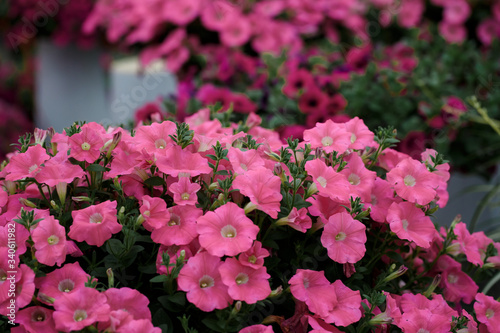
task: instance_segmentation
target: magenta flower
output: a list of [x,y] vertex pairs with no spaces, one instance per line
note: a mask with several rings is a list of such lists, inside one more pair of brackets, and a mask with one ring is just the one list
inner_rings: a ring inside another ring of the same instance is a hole
[[274,333],[272,326],[258,325],[253,325],[248,327],[247,327],[239,331],[239,333]]
[[362,259],[366,251],[365,244],[367,240],[366,232],[366,226],[362,223],[353,219],[349,213],[344,212],[331,216],[325,226],[321,238],[321,243],[327,248],[329,257],[336,262],[344,264],[347,263],[355,263]]
[[432,201],[436,196],[436,192],[435,188],[439,181],[439,176],[427,170],[426,165],[411,158],[407,158],[398,163],[395,168],[387,173],[387,181],[393,185],[396,192],[400,197],[413,203],[417,203],[420,205],[426,205]]
[[436,230],[429,216],[426,216],[424,212],[413,204],[409,202],[394,203],[388,208],[387,221],[390,225],[390,229],[401,239],[404,239],[415,242],[418,247],[429,248]]
[[103,322],[108,320],[109,316],[110,308],[107,302],[106,296],[93,288],[84,287],[70,294],[64,294],[56,300],[53,305],[55,309],[53,316],[57,330],[67,332],[81,330],[84,328],[97,322]]
[[493,297],[486,295],[482,293],[477,293],[475,297],[474,309],[478,321],[483,324],[488,328],[489,332],[493,332],[497,331],[500,326],[500,302],[496,301]]
[[[15,275],[15,283],[14,298],[8,295],[13,292],[10,289],[10,280],[7,280],[10,269],[9,269],[5,263],[5,269],[0,268],[0,314],[6,316],[9,311],[8,307],[13,299],[15,300],[15,311],[26,306],[31,303],[35,290],[35,282],[34,284],[35,274],[31,268],[24,264],[22,264],[16,269],[17,273]],[[0,255],[4,255],[4,258],[7,258],[7,251],[4,252],[0,250]]]
[[72,211],[73,223],[68,234],[69,237],[79,242],[85,241],[90,245],[102,246],[106,240],[110,239],[112,235],[121,231],[122,227],[117,220],[116,201],[105,201],[105,202],[95,205],[90,206],[81,210]]
[[268,279],[271,277],[267,272],[264,266],[255,269],[251,267],[243,265],[235,258],[228,258],[220,265],[219,270],[222,281],[228,288],[228,295],[235,300],[239,300],[244,301],[248,304],[253,304],[268,297],[271,292],[271,290]]
[[32,239],[36,250],[35,255],[38,261],[43,264],[50,266],[57,264],[60,267],[65,260],[67,252],[66,237],[66,232],[64,227],[60,225],[58,220],[54,219],[54,216],[50,216],[39,222],[31,233]]
[[16,320],[25,328],[27,332],[37,332],[56,333],[58,332],[55,327],[55,323],[53,319],[52,315],[54,311],[41,306],[31,306],[19,311],[16,316]]
[[451,329],[450,318],[440,314],[433,313],[428,309],[413,309],[408,312],[404,312],[400,320],[397,324],[404,332],[413,333],[431,332],[436,333],[448,333]]
[[273,218],[277,218],[279,212],[281,208],[281,204],[282,196],[280,192],[281,190],[281,179],[270,170],[265,168],[261,168],[249,171],[244,174],[237,176],[233,182],[233,188],[240,190],[240,193],[250,198],[251,203],[256,206],[257,209],[264,212]]
[[199,234],[199,239],[201,247],[205,248],[210,254],[220,257],[225,256],[234,256],[250,249],[260,229],[245,215],[244,210],[232,202],[229,202],[212,212],[208,212],[197,220],[197,230]]
[[469,304],[473,301],[476,294],[479,288],[472,278],[464,272],[462,271],[461,267],[452,267],[442,272],[441,288],[442,286],[444,290],[444,296],[448,301],[458,303],[462,301],[467,304]]
[[66,264],[61,268],[55,270],[42,277],[36,278],[36,285],[39,290],[39,295],[43,294],[56,299],[65,294],[72,293],[79,289],[84,288],[86,283],[90,277],[80,266],[78,262]]
[[107,298],[107,303],[110,307],[110,311],[123,310],[132,315],[134,319],[146,319],[151,321],[151,314],[148,307],[149,302],[148,298],[135,289],[132,289],[125,287],[121,288],[113,288],[107,289],[104,294]]
[[207,252],[201,252],[190,258],[180,271],[177,282],[179,289],[186,292],[186,296],[189,302],[193,303],[197,307],[203,311],[210,312],[216,309],[223,309],[230,305],[233,301],[227,291],[227,286],[222,283],[221,277],[218,269],[221,264],[220,258],[211,255]]

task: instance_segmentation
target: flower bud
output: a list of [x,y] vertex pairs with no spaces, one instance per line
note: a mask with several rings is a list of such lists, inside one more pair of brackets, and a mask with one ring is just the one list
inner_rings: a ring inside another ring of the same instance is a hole
[[35,204],[27,199],[23,198],[19,198],[20,203],[26,206],[33,208],[37,208],[36,204]]
[[46,303],[53,304],[55,301],[55,299],[43,293],[38,293],[38,299],[43,302]]
[[315,150],[315,158],[317,159],[322,157],[323,153],[323,148],[321,147],[317,147]]
[[438,274],[434,277],[433,281],[429,287],[424,293],[424,296],[429,297],[432,295],[436,287],[440,284],[441,280],[441,276],[442,275]]
[[310,197],[316,193],[318,192],[317,186],[313,181],[309,186],[306,192],[306,197]]
[[254,203],[250,202],[244,207],[244,211],[246,215],[247,214],[256,209],[257,207]]
[[218,182],[214,182],[210,184],[208,188],[210,191],[214,191],[215,189],[219,188],[219,186]]
[[283,287],[281,285],[276,288],[277,289],[272,290],[271,295],[270,293],[269,297],[275,297],[280,296],[283,292]]
[[114,274],[112,268],[108,268],[106,271],[106,274],[108,278],[108,284],[109,288],[114,288]]
[[389,316],[386,312],[383,312],[379,314],[370,319],[368,323],[372,326],[376,326],[385,324],[389,324],[393,322],[393,318]]
[[45,142],[47,135],[48,130],[43,130],[35,127],[34,134],[35,143],[41,145]]
[[63,207],[65,202],[67,191],[67,183],[65,182],[59,182],[56,186],[56,190],[61,204]]
[[51,200],[50,203],[51,207],[55,210],[59,210],[60,207],[57,204],[54,200]]
[[85,196],[73,196],[72,199],[73,201],[78,202],[90,202],[92,201],[89,197]]
[[[408,269],[408,268],[403,265],[399,267],[399,269],[391,273],[386,277],[384,278],[383,282],[387,283],[388,282],[397,278],[405,274]],[[392,265],[391,266],[391,271],[395,268],[395,264],[394,264]]]

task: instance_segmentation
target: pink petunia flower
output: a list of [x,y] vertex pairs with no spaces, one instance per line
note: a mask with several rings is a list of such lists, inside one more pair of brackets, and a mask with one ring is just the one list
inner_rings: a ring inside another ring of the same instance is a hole
[[55,310],[53,314],[54,321],[56,322],[56,328],[61,331],[67,332],[80,330],[97,322],[103,322],[108,320],[109,316],[110,308],[107,302],[106,296],[93,288],[84,287],[70,294],[64,294],[55,300],[54,305]]
[[25,328],[27,332],[37,332],[56,333],[58,332],[55,327],[55,323],[53,319],[52,315],[54,311],[41,306],[31,306],[19,311],[16,316],[16,320]]
[[[35,290],[35,282],[34,284],[35,275],[34,271],[25,264],[21,264],[16,270],[16,274],[6,273],[12,269],[5,264],[5,269],[0,269],[0,314],[6,316],[11,310],[7,307],[12,305],[12,300],[14,299],[15,312],[31,303]],[[12,296],[12,292],[10,288],[12,282],[14,282],[15,288],[13,298]],[[0,251],[0,255],[4,255],[4,258],[7,258],[7,251]]]
[[268,297],[271,292],[269,281],[270,275],[266,273],[266,268],[263,266],[256,269],[243,265],[236,258],[228,258],[220,265],[219,270],[222,281],[228,288],[228,295],[235,300],[239,300],[244,301],[248,304],[253,304]]
[[176,206],[168,208],[169,218],[165,218],[161,226],[156,226],[152,233],[151,237],[154,242],[168,246],[173,245],[185,245],[191,243],[198,235],[196,228],[196,221],[202,216],[203,212],[202,210],[193,206]]
[[335,293],[337,301],[333,308],[329,312],[328,316],[323,319],[328,323],[333,323],[338,326],[347,326],[360,320],[362,315],[360,308],[361,308],[361,298],[360,291],[354,291],[343,284],[341,280],[336,280],[331,286]]
[[79,289],[84,288],[86,283],[90,277],[80,266],[78,262],[66,264],[61,268],[55,270],[42,277],[36,278],[36,285],[39,290],[39,295],[43,294],[56,299],[62,295],[68,293],[72,293]]
[[374,185],[375,180],[377,177],[375,172],[367,169],[360,156],[356,153],[352,153],[344,159],[347,163],[346,167],[339,173],[342,174],[346,177],[350,185],[351,196],[356,197],[360,197],[364,203],[369,201],[371,197],[371,191]]
[[169,189],[174,195],[174,203],[181,206],[190,205],[195,205],[198,200],[196,193],[202,188],[198,183],[191,183],[189,177],[180,177],[178,181],[170,185]]
[[429,172],[424,164],[411,158],[407,158],[398,163],[395,168],[387,173],[387,181],[393,185],[396,192],[401,198],[420,205],[426,205],[432,201],[436,196],[436,192],[435,188],[437,183],[439,183],[439,178],[436,174]]
[[330,153],[336,151],[340,154],[344,153],[351,144],[352,133],[347,130],[345,124],[341,124],[335,123],[331,120],[327,120],[324,124],[317,123],[315,127],[304,131],[304,140],[306,143],[310,143],[313,149],[320,147],[327,153]]
[[349,213],[343,212],[334,215],[330,217],[325,225],[321,238],[321,242],[325,248],[327,248],[329,257],[336,262],[344,264],[347,263],[355,263],[362,259],[366,251],[365,244],[367,240],[366,231],[366,226],[362,223],[353,219]]
[[45,149],[40,145],[36,145],[28,148],[26,152],[22,154],[13,155],[9,162],[3,171],[6,173],[5,179],[12,181],[19,180],[28,177],[34,177],[40,170],[43,163],[50,158]]
[[389,208],[387,214],[387,221],[390,225],[390,229],[401,239],[404,239],[415,242],[418,247],[429,248],[435,232],[435,228],[429,216],[425,216],[424,212],[413,204],[409,202],[402,202],[400,203],[393,203]]
[[225,21],[220,31],[220,37],[222,44],[223,44],[229,47],[241,46],[248,42],[251,36],[252,32],[252,28],[250,22],[246,16],[240,15],[234,15]]
[[264,259],[270,255],[268,250],[262,247],[262,243],[256,240],[253,245],[250,249],[245,252],[241,253],[238,257],[239,262],[243,265],[256,269],[264,265]]
[[367,147],[374,147],[378,145],[374,140],[374,133],[370,131],[368,127],[364,124],[363,120],[362,120],[357,117],[352,118],[352,119],[345,123],[346,130],[351,133],[350,144],[348,148],[358,150],[363,150]]
[[104,141],[101,135],[96,131],[90,127],[83,125],[80,132],[73,135],[68,139],[70,150],[70,154],[69,156],[74,158],[79,161],[85,161],[89,163],[93,163],[95,161],[99,158],[101,152],[100,149],[104,146]]
[[218,269],[221,264],[220,258],[211,255],[207,252],[201,252],[190,258],[180,271],[177,282],[179,289],[186,292],[187,300],[203,311],[210,312],[216,309],[223,309],[232,304],[233,300],[228,294],[227,290],[227,286],[222,283],[221,277]]
[[336,298],[336,294],[330,292],[330,283],[326,278],[323,271],[320,272],[311,270],[297,269],[296,273],[289,281],[291,294],[297,299],[306,303],[310,311],[317,314],[322,317],[326,317],[337,301]]
[[319,194],[330,198],[335,201],[345,203],[349,202],[350,194],[350,185],[345,176],[337,172],[332,168],[328,166],[319,158],[306,162],[305,169],[312,178],[317,187]]
[[472,237],[470,233],[467,229],[466,223],[460,222],[453,228],[454,233],[457,237],[456,241],[452,241],[460,245],[460,251],[466,255],[468,261],[474,265],[478,265],[482,267],[483,263],[479,249],[478,243],[476,238]]
[[195,19],[199,15],[202,4],[202,0],[186,0],[184,1],[167,1],[164,6],[163,16],[166,20],[174,23],[174,24],[183,26],[189,23]]
[[303,233],[312,227],[312,222],[311,218],[307,214],[307,208],[302,208],[298,211],[296,207],[293,207],[292,210],[288,216],[281,219],[276,222],[276,225],[287,225],[292,228]]
[[156,165],[161,172],[174,177],[185,176],[195,177],[201,174],[208,174],[212,172],[212,168],[208,164],[207,160],[197,153],[192,153],[185,149],[183,149],[179,146],[175,146],[166,150],[165,156],[159,156],[157,159]]
[[447,1],[444,6],[443,16],[443,20],[449,24],[458,25],[463,24],[467,20],[471,13],[471,9],[470,6],[466,0],[454,0],[452,1]]
[[474,299],[479,287],[477,285],[472,279],[471,277],[462,271],[461,267],[453,267],[442,272],[441,286],[444,290],[444,296],[448,301],[457,303],[461,301],[469,305]]
[[31,233],[32,239],[36,250],[35,255],[38,261],[43,264],[50,266],[57,264],[60,267],[65,260],[67,252],[66,237],[66,232],[64,227],[60,225],[58,220],[54,219],[54,216],[50,216],[39,222]]
[[258,324],[260,325],[254,325],[244,328],[243,329],[238,332],[240,333],[274,333],[272,326],[268,326],[262,325]]
[[144,219],[143,226],[149,231],[153,231],[153,229],[160,228],[165,225],[165,221],[170,219],[170,215],[167,209],[165,200],[157,197],[151,197],[148,195],[142,196],[142,204],[140,207],[140,211],[141,215]]
[[279,212],[281,208],[281,204],[282,196],[280,192],[281,190],[281,179],[270,170],[265,168],[260,168],[260,169],[248,171],[244,174],[237,176],[233,182],[233,188],[240,190],[240,193],[250,198],[251,203],[256,206],[256,208],[264,212],[273,218],[277,218]]
[[255,170],[264,167],[265,163],[261,157],[258,151],[254,149],[245,151],[237,148],[230,147],[227,156],[235,173],[238,174],[243,174],[250,170]]
[[489,332],[495,332],[500,326],[500,302],[496,301],[493,297],[486,295],[482,293],[478,293],[475,297],[474,310],[475,311],[477,320],[488,328]]
[[230,256],[234,256],[250,249],[259,231],[259,227],[254,224],[250,219],[246,217],[244,210],[232,202],[229,202],[212,212],[208,212],[197,220],[197,230],[199,234],[200,245],[208,251],[212,255],[220,257],[225,255]]
[[76,210],[72,211],[73,222],[71,226],[68,235],[71,238],[79,242],[85,241],[90,245],[102,246],[106,240],[110,239],[112,235],[122,231],[122,225],[118,223],[117,218],[116,201],[105,201],[105,202],[95,205],[90,206],[81,210]]
[[414,309],[407,312],[403,313],[401,319],[397,324],[404,332],[413,333],[431,332],[436,333],[448,333],[451,329],[450,319],[440,314],[433,313],[427,309]]
[[123,310],[127,312],[132,315],[134,319],[146,319],[151,321],[151,313],[148,307],[149,302],[148,298],[135,289],[132,289],[125,287],[121,288],[111,288],[104,291],[104,295],[106,295],[107,299],[107,303],[110,307],[110,311]]

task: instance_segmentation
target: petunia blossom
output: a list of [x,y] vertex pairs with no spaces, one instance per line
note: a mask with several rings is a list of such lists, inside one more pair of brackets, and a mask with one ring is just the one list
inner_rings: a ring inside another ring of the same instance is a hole
[[212,255],[220,257],[225,255],[230,256],[234,256],[250,249],[259,231],[259,227],[254,224],[245,214],[243,209],[238,206],[235,203],[229,202],[212,212],[208,212],[197,220],[197,230],[199,234],[199,239],[200,245],[208,251]]

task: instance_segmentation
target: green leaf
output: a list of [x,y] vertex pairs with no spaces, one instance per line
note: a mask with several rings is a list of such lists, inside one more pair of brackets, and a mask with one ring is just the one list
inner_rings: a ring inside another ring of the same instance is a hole
[[158,176],[154,176],[144,181],[144,184],[148,186],[162,186],[166,184],[163,178],[162,178]]
[[99,164],[92,164],[87,167],[88,172],[89,171],[96,172],[104,172],[110,170]]
[[168,279],[169,278],[165,275],[160,275],[156,276],[150,279],[150,282],[154,283],[158,283],[167,281]]
[[120,240],[112,238],[106,242],[106,251],[112,255],[116,257],[120,257],[120,256],[124,251],[125,249],[123,244]]

